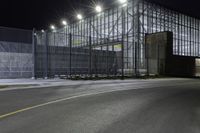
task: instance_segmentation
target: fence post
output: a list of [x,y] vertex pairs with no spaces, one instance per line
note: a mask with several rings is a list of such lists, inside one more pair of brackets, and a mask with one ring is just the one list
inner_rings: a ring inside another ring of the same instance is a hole
[[69,37],[69,47],[70,45],[69,54],[70,58],[69,59],[69,69],[70,79],[72,74],[72,73],[71,69],[72,71],[71,66],[72,68],[72,34],[70,32]]
[[121,78],[124,79],[124,41],[125,27],[125,11],[123,7],[122,12],[122,73]]
[[110,75],[109,72],[109,48],[108,43],[110,42],[107,42],[106,47],[106,71],[107,77],[108,79]]
[[136,51],[136,77],[140,76],[140,59],[141,61],[140,56],[140,33],[141,35],[140,30],[141,30],[140,27],[140,14],[139,7],[139,3],[140,2],[136,1],[137,13],[136,12],[137,16],[136,14],[137,20],[137,36]]
[[89,74],[91,79],[92,77],[92,45],[91,42],[92,44],[92,39],[90,35],[89,38]]
[[35,79],[36,77],[36,44],[35,33],[35,29],[33,29],[32,34],[32,58],[33,62],[32,69],[32,79]]
[[45,65],[45,69],[44,78],[47,79],[48,79],[48,32],[45,32],[45,53],[44,51],[45,55],[45,62],[44,60]]
[[149,47],[147,43],[148,34],[145,34],[145,50],[146,62],[146,66],[147,70],[146,75],[149,76]]

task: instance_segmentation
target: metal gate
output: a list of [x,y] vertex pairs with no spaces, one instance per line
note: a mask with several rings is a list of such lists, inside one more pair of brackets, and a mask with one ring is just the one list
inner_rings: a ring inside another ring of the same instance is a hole
[[123,56],[122,43],[119,41],[113,42],[109,42],[109,40],[102,40],[98,38],[88,36],[84,36],[61,33],[55,32],[48,32],[44,33],[38,32],[36,37],[35,50],[35,78],[53,78],[57,77],[74,78],[104,78],[123,77]]

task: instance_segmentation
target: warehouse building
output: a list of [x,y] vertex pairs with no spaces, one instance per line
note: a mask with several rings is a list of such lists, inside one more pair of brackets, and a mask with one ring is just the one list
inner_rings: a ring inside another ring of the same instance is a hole
[[[11,71],[15,68],[12,65],[14,61],[10,59],[7,63],[11,64],[9,67],[1,66],[1,72],[0,77],[3,77],[5,71],[10,74],[10,77],[23,77],[24,68],[28,69],[28,75],[26,72],[26,77],[38,77],[48,78],[60,76],[71,77],[131,77],[147,75],[162,75],[185,76],[199,76],[200,64],[199,55],[200,57],[200,34],[200,23],[199,19],[191,17],[150,2],[147,0],[131,0],[117,6],[107,9],[95,14],[85,17],[79,16],[79,21],[66,25],[65,27],[57,29],[51,28],[54,30],[39,31],[35,32],[30,45],[31,50],[32,58],[28,58],[27,64],[17,66],[16,71],[19,75],[12,76]],[[0,43],[2,49],[5,45],[5,40]],[[11,52],[1,50],[1,54],[7,52]],[[19,48],[23,48],[20,44]]]

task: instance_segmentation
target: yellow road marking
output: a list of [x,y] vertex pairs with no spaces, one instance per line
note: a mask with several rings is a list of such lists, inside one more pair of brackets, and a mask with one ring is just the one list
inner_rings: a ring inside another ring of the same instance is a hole
[[[2,119],[16,114],[31,110],[37,108],[45,106],[56,103],[68,100],[77,98],[87,96],[93,95],[96,93],[92,94],[85,94],[77,96],[74,96],[70,97],[57,100],[41,104],[29,107],[22,109],[12,112],[2,115],[0,115],[0,119]],[[100,94],[99,92],[98,94]]]
[[113,91],[115,90],[111,91],[108,91],[96,93],[84,94],[76,96],[74,96],[66,98],[60,99],[53,101],[37,105],[28,107],[26,108],[15,111],[2,115],[0,115],[0,119],[3,119],[7,117],[15,115],[20,113],[34,109],[45,106],[56,103],[72,99],[83,97],[88,96],[101,94],[114,92],[117,90]]

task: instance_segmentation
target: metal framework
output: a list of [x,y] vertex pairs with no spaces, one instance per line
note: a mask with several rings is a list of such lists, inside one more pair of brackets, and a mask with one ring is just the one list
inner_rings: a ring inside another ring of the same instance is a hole
[[[145,0],[136,1],[136,0],[128,1],[127,6],[121,6],[108,9],[98,14],[85,18],[82,20],[68,25],[64,28],[60,29],[55,32],[48,31],[44,32],[36,31],[30,42],[26,46],[33,50],[29,52],[28,66],[29,67],[29,76],[32,70],[32,77],[42,77],[46,78],[60,76],[64,75],[68,77],[74,77],[78,76],[89,77],[112,77],[137,76],[147,74],[147,68],[145,56],[145,35],[147,34],[165,31],[169,31],[173,32],[173,55],[200,57],[200,34],[200,22],[199,20],[152,3]],[[0,45],[1,49],[5,49],[5,45]],[[25,66],[18,68],[21,70],[27,66]],[[31,31],[29,31],[30,35],[31,35]]]

